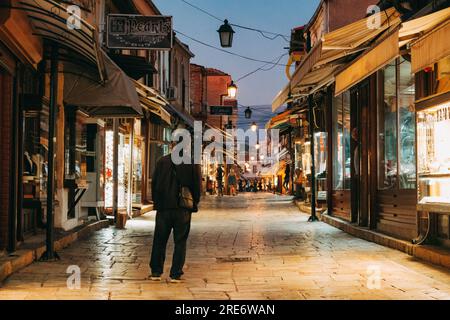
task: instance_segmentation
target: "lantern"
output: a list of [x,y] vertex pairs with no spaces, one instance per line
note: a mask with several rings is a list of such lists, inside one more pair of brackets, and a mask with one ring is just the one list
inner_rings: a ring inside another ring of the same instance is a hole
[[245,113],[245,117],[246,119],[250,119],[252,115],[252,111],[249,106],[248,108],[247,106],[247,108],[244,113]]
[[237,92],[237,87],[234,83],[233,80],[230,85],[229,85],[227,89],[228,93],[228,97],[232,98],[232,99],[236,98]]
[[223,25],[219,28],[218,33],[219,33],[221,46],[225,48],[229,48],[232,47],[233,37],[233,36],[235,32],[232,28],[230,24],[229,25],[228,20],[225,20]]

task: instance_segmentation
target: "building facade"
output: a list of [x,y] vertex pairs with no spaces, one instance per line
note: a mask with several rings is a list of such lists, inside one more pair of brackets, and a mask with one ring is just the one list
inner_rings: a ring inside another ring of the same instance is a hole
[[[450,16],[447,1],[437,3],[405,4],[392,6],[385,2],[379,3],[388,17],[380,19],[381,28],[373,34],[366,34],[363,41],[352,36],[358,29],[367,31],[367,18],[324,34],[297,68],[305,73],[301,77],[296,70],[287,91],[291,94],[291,108],[284,114],[284,125],[292,119],[292,114],[304,114],[309,123],[307,141],[299,141],[300,150],[307,144],[311,146],[311,177],[309,181],[312,188],[312,210],[322,206],[328,214],[353,224],[416,243],[436,243],[446,246],[449,238],[448,215],[444,193],[446,186],[445,151],[436,151],[435,146],[441,144],[435,134],[446,130],[447,82],[446,72],[449,49],[444,40]],[[360,44],[363,49],[347,55],[336,49],[334,58],[329,49],[351,43],[356,50]],[[310,79],[316,80],[315,84],[301,88],[304,83],[309,83]],[[275,99],[275,108],[280,100]],[[427,49],[421,45],[427,42]]]
[[[101,219],[104,213],[116,215],[123,212],[129,216],[151,210],[151,176],[157,159],[168,152],[173,124],[183,120],[189,122],[190,102],[189,60],[194,55],[177,38],[171,50],[113,49],[107,46],[107,18],[109,14],[162,15],[150,0],[97,0],[69,1],[80,8],[80,29],[68,29],[65,21],[71,20],[65,3],[56,5],[48,0],[24,1],[8,0],[0,5],[0,102],[1,140],[6,150],[0,160],[2,164],[0,192],[0,249],[13,251],[31,235],[41,234],[44,228],[69,231],[93,219]],[[168,99],[172,97],[170,87],[179,83],[183,95],[172,104],[179,104],[173,107]],[[173,73],[175,60],[171,57],[179,57],[180,77]],[[57,28],[67,28],[67,35],[61,36]],[[114,87],[105,82],[106,78],[114,78]]]

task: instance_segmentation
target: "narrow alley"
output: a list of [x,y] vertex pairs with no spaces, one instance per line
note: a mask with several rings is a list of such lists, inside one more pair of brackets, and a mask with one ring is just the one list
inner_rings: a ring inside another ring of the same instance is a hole
[[[450,271],[418,261],[403,253],[356,238],[321,222],[307,223],[308,215],[300,213],[289,198],[265,193],[252,194],[248,193],[234,197],[206,197],[203,201],[199,212],[194,214],[188,248],[184,283],[174,284],[167,281],[173,246],[169,243],[166,271],[161,282],[147,280],[149,273],[148,265],[154,225],[154,211],[128,222],[126,230],[119,230],[112,227],[97,232],[89,238],[75,243],[59,253],[62,259],[58,262],[47,263],[37,262],[8,278],[0,288],[0,299],[450,299]],[[81,273],[80,289],[72,289],[67,286],[68,270],[72,266],[79,266]]]

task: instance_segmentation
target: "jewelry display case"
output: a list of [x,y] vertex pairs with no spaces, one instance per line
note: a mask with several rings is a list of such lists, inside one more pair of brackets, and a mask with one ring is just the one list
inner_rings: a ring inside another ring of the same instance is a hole
[[450,212],[450,102],[446,102],[442,104],[417,111],[417,148],[418,170],[418,210],[432,212]]

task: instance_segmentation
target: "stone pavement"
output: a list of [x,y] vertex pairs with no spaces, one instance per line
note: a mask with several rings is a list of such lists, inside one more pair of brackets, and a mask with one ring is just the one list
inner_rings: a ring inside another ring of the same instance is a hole
[[[146,279],[149,272],[148,263],[154,224],[154,212],[128,222],[126,230],[117,230],[112,227],[98,231],[88,239],[77,242],[61,252],[62,261],[47,263],[36,262],[7,279],[0,289],[0,299],[340,299],[450,299],[450,271],[421,262],[403,253],[353,237],[324,223],[307,223],[308,216],[299,212],[289,199],[269,194],[244,194],[234,198],[226,197],[222,199],[207,197],[202,204],[200,212],[194,215],[189,242],[184,284],[171,284],[165,280],[155,283]],[[67,288],[67,267],[79,266],[81,273],[80,289]],[[166,270],[170,267],[172,248],[170,243],[168,251]]]

